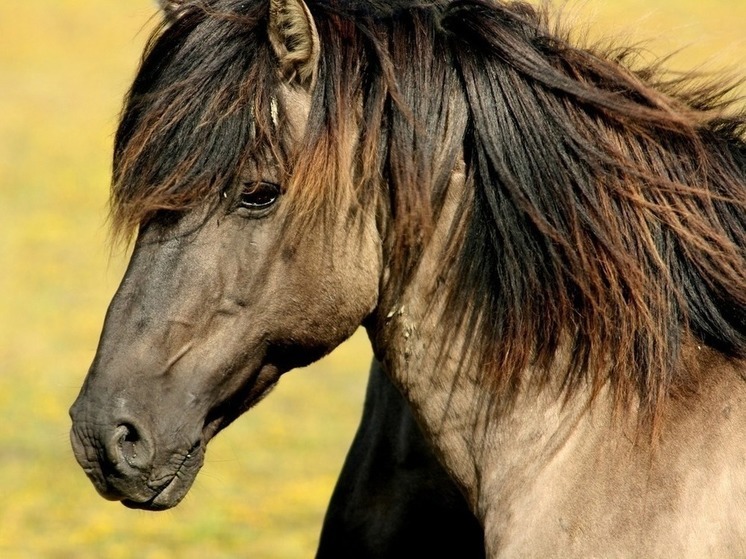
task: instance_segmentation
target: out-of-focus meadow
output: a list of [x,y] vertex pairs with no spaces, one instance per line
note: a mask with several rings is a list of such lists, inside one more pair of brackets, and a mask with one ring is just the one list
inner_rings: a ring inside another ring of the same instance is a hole
[[[312,557],[325,507],[359,417],[370,351],[361,333],[318,365],[288,374],[274,394],[211,443],[203,470],[189,496],[175,509],[161,514],[132,511],[99,498],[69,451],[67,410],[76,395],[94,351],[106,306],[122,273],[126,256],[108,250],[106,222],[110,148],[120,101],[132,77],[155,12],[152,0],[94,2],[83,0],[28,0],[0,3],[0,419],[0,558],[183,558],[255,557],[263,559]],[[616,0],[612,2],[588,0],[577,8],[578,20],[596,22],[589,26],[592,36],[609,31],[614,35],[653,39],[647,49],[661,53],[689,45],[673,62],[680,69],[711,59],[708,69],[728,67],[746,72],[746,0]]]

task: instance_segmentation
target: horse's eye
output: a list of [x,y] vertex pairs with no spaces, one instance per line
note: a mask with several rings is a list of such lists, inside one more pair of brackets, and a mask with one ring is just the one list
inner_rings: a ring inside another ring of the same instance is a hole
[[244,187],[239,199],[239,207],[252,211],[258,211],[265,210],[273,205],[281,194],[281,190],[279,185],[269,182],[260,181],[256,182],[248,182],[244,184]]

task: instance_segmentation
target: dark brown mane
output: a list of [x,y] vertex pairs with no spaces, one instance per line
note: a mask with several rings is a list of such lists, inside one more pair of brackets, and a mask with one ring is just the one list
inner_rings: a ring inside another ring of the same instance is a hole
[[[393,228],[390,248],[400,278],[415,266],[452,171],[464,157],[474,202],[465,210],[466,232],[453,242],[455,254],[448,281],[453,286],[445,319],[472,331],[499,395],[518,385],[529,364],[548,370],[564,340],[573,339],[571,362],[564,375],[568,391],[588,383],[597,390],[609,380],[620,405],[638,398],[644,410],[654,416],[672,387],[685,382],[681,354],[686,343],[705,344],[736,360],[746,358],[746,117],[729,100],[730,86],[683,77],[668,79],[660,69],[629,69],[630,50],[616,56],[576,46],[549,27],[546,17],[525,3],[453,2],[362,2],[308,1],[322,41],[322,59],[304,144],[292,156],[272,138],[269,103],[278,75],[264,32],[266,2],[221,1],[187,4],[181,17],[154,36],[125,108],[115,150],[114,224],[129,229],[161,209],[181,210],[218,195],[235,182],[235,174],[255,152],[268,153],[292,175],[290,187],[301,216],[328,216],[341,189],[356,193],[364,204],[377,199],[376,186],[383,176],[388,186],[385,203]],[[358,125],[360,140],[353,176],[342,146],[340,129]],[[350,116],[359,99],[363,102],[363,121],[353,124]]]
[[[458,276],[471,280],[464,286],[480,304],[468,323],[478,334],[503,387],[515,386],[526,365],[532,362],[548,370],[565,335],[574,337],[573,352],[565,380],[568,389],[590,382],[596,390],[610,378],[618,403],[625,404],[638,396],[643,410],[655,415],[671,387],[687,382],[681,351],[686,343],[707,344],[728,355],[742,359],[746,354],[746,155],[743,113],[727,113],[727,85],[698,87],[685,77],[668,83],[658,69],[632,71],[601,53],[575,48],[565,38],[549,33],[545,18],[538,18],[528,10],[500,12],[476,2],[453,7],[444,24],[460,44],[454,50],[473,120],[465,139],[467,158],[476,187],[476,206],[460,261]],[[477,253],[492,254],[481,262],[463,256]],[[462,293],[454,297],[454,307],[464,303]]]

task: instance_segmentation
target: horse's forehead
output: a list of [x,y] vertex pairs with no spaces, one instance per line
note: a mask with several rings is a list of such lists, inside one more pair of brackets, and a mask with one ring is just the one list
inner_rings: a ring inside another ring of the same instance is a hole
[[277,95],[277,99],[272,98],[272,118],[277,126],[278,112],[277,102],[280,101],[294,137],[299,138],[303,137],[310,113],[311,97],[307,91],[298,88],[283,84],[278,90]]

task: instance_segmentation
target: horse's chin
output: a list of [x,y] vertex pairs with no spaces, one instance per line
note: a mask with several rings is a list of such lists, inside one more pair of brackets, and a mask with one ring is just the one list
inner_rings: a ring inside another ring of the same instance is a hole
[[125,498],[120,501],[126,508],[151,511],[163,511],[174,507],[179,504],[186,495],[194,478],[189,483],[184,483],[176,477],[171,480],[165,489],[152,498],[142,502]]

